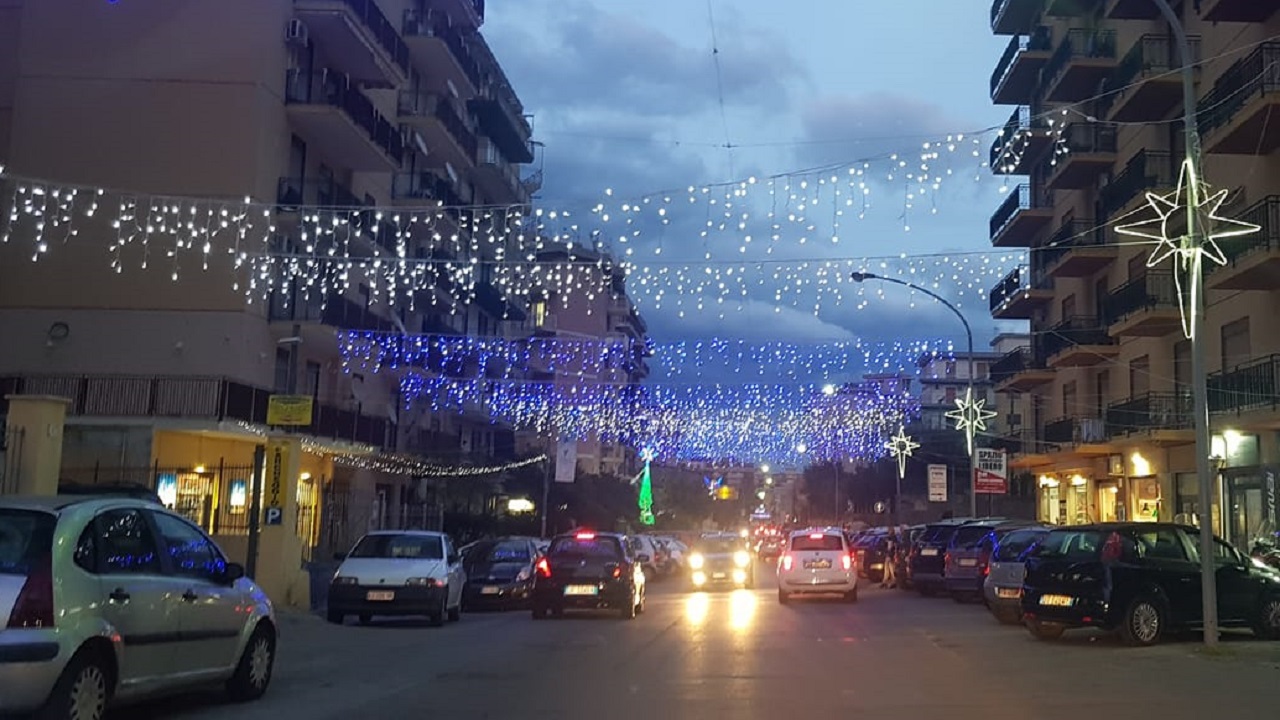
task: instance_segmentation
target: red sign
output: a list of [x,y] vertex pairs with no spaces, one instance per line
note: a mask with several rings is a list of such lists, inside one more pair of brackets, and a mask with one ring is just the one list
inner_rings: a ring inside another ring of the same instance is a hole
[[978,494],[991,494],[1000,495],[1007,494],[1008,490],[1007,479],[1001,475],[980,469],[976,471],[975,486],[975,492]]
[[976,461],[974,491],[978,494],[1000,495],[1007,494],[1008,490],[1007,475],[1007,456],[1003,451],[983,448],[979,448],[976,453]]

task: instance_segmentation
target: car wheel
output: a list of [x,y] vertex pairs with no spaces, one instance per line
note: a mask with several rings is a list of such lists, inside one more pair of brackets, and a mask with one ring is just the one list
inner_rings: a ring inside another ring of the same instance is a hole
[[235,672],[226,685],[227,694],[236,702],[245,702],[259,699],[265,694],[272,678],[276,648],[275,632],[268,626],[260,624],[251,636],[243,652]]
[[441,599],[438,608],[431,611],[428,615],[429,624],[433,627],[439,627],[444,625],[446,617],[448,613],[447,608],[447,588]]
[[1039,640],[1046,641],[1051,641],[1060,639],[1066,629],[1062,625],[1044,623],[1034,620],[1028,620],[1026,626],[1032,636]]
[[1280,640],[1280,598],[1273,597],[1264,601],[1256,624],[1253,629],[1254,634],[1260,638],[1271,640]]
[[1159,642],[1165,630],[1167,614],[1161,603],[1151,597],[1138,597],[1131,601],[1125,611],[1120,624],[1120,637],[1125,644],[1133,646],[1150,646]]
[[780,604],[784,605],[788,605],[790,602],[790,595],[781,589],[778,589],[778,600]]
[[329,623],[341,625],[344,624],[345,619],[345,615],[340,612],[332,610],[328,610],[326,614],[326,618]]
[[37,716],[42,720],[99,720],[104,716],[106,707],[111,698],[112,686],[110,666],[101,654],[91,649],[82,649],[71,660],[58,679],[46,703]]
[[456,622],[460,620],[462,611],[461,600],[460,600],[458,605],[447,611],[447,617],[450,622]]

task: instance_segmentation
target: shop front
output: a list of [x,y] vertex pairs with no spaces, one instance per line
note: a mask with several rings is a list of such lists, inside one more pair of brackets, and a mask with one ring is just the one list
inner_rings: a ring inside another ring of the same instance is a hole
[[[1073,473],[1060,476],[1056,474],[1043,474],[1039,478],[1038,520],[1045,523],[1059,525],[1079,525],[1097,521],[1097,513],[1098,503],[1091,497],[1099,491],[1098,485],[1082,474]],[[1115,493],[1104,491],[1106,495],[1114,513]]]

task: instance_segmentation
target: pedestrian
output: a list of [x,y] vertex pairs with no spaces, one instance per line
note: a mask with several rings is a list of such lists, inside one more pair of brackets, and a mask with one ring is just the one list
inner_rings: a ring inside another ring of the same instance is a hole
[[897,532],[896,528],[886,536],[884,554],[881,588],[891,589],[896,587],[895,563],[895,559],[898,543]]

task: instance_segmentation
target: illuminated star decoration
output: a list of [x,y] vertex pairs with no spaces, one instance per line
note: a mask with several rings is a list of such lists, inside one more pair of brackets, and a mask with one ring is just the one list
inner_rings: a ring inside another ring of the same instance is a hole
[[[1261,231],[1260,225],[1219,216],[1218,212],[1230,193],[1226,189],[1210,194],[1206,185],[1201,182],[1190,162],[1184,161],[1181,168],[1177,190],[1163,196],[1153,193],[1145,194],[1149,204],[1155,211],[1158,217],[1114,228],[1117,233],[1154,240],[1160,243],[1145,265],[1152,269],[1174,255],[1178,258],[1173,273],[1184,335],[1192,339],[1191,317],[1194,308],[1198,307],[1198,295],[1201,291],[1202,266],[1205,258],[1220,266],[1226,265],[1227,259],[1216,240],[1247,235]],[[1170,231],[1169,221],[1179,210],[1188,211],[1195,212],[1196,226],[1202,230],[1203,244],[1197,244],[1195,238],[1185,233],[1175,237]],[[1197,207],[1189,208],[1188,190],[1193,187],[1201,192]],[[1183,286],[1189,287],[1190,293],[1184,296]]]
[[976,433],[987,429],[986,421],[997,416],[997,412],[985,410],[985,398],[975,399],[972,394],[972,389],[968,388],[964,397],[956,399],[957,409],[947,412],[945,416],[956,421],[956,429],[965,433],[969,456],[973,454],[973,444]]
[[896,459],[898,467],[898,473],[900,479],[905,477],[905,470],[907,459],[912,456],[914,450],[920,447],[920,444],[913,441],[910,437],[905,434],[905,430],[901,425],[898,434],[892,437],[887,444],[890,455]]

